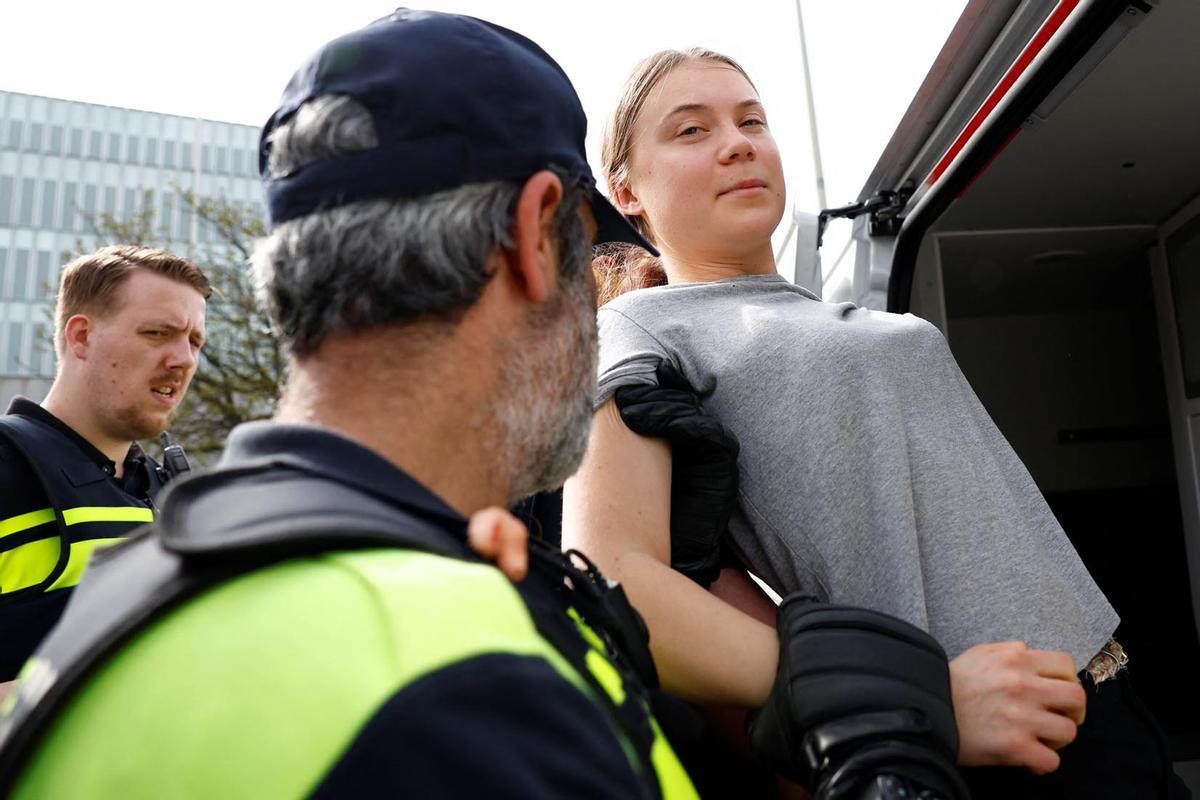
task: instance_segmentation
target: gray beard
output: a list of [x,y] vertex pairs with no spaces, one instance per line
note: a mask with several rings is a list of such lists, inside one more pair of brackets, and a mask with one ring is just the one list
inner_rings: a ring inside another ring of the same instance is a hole
[[517,344],[505,360],[502,373],[509,392],[494,405],[497,438],[494,464],[511,467],[509,506],[534,493],[559,488],[578,467],[586,451],[596,385],[597,337],[593,298],[585,278],[561,287],[557,301],[527,317]]

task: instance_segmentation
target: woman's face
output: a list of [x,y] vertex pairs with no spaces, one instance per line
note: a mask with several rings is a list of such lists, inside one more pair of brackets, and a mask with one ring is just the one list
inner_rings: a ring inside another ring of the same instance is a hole
[[736,258],[767,245],[784,212],[785,188],[778,148],[767,127],[765,111],[752,85],[736,70],[721,63],[691,62],[677,66],[649,95],[634,130],[628,183],[614,193],[625,214],[644,216],[649,222],[657,245],[681,255],[702,259]]

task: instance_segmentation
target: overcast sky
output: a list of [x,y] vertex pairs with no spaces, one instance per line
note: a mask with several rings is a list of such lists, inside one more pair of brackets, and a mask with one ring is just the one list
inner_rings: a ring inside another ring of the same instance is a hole
[[[256,125],[266,121],[294,68],[324,41],[388,13],[394,5],[360,0],[311,3],[253,0],[71,2],[6,0],[0,14],[0,89]],[[784,157],[790,207],[818,210],[802,78],[795,0],[602,0],[590,3],[539,0],[428,0],[418,6],[483,17],[530,36],[560,62],[577,87],[589,119],[589,156],[598,174],[598,137],[628,72],[642,57],[665,47],[705,46],[731,55],[743,64],[759,88]],[[965,0],[802,0],[829,205],[853,201],[963,7]]]

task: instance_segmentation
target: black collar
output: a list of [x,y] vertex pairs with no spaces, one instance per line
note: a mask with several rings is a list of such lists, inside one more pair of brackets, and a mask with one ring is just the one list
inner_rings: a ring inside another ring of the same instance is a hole
[[417,509],[452,529],[465,530],[466,519],[405,472],[369,449],[336,433],[316,427],[259,421],[241,424],[230,433],[219,467],[242,466],[257,462],[271,462],[321,476],[359,489],[394,504]]
[[[45,408],[22,396],[16,396],[11,402],[7,410],[7,414],[16,414],[34,419],[54,429],[66,437],[76,445],[84,455],[97,464],[104,473],[111,477],[115,475],[115,462],[97,448],[88,440]],[[141,474],[146,468],[146,455],[137,442],[132,442],[123,462],[123,484],[130,484],[135,481],[143,491],[135,494],[144,494],[145,487],[141,487]]]

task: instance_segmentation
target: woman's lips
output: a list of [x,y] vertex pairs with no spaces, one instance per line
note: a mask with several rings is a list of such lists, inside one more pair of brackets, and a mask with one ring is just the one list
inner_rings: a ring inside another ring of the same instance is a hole
[[766,182],[759,180],[746,180],[735,184],[720,192],[718,196],[735,195],[733,196],[753,194],[766,190]]

